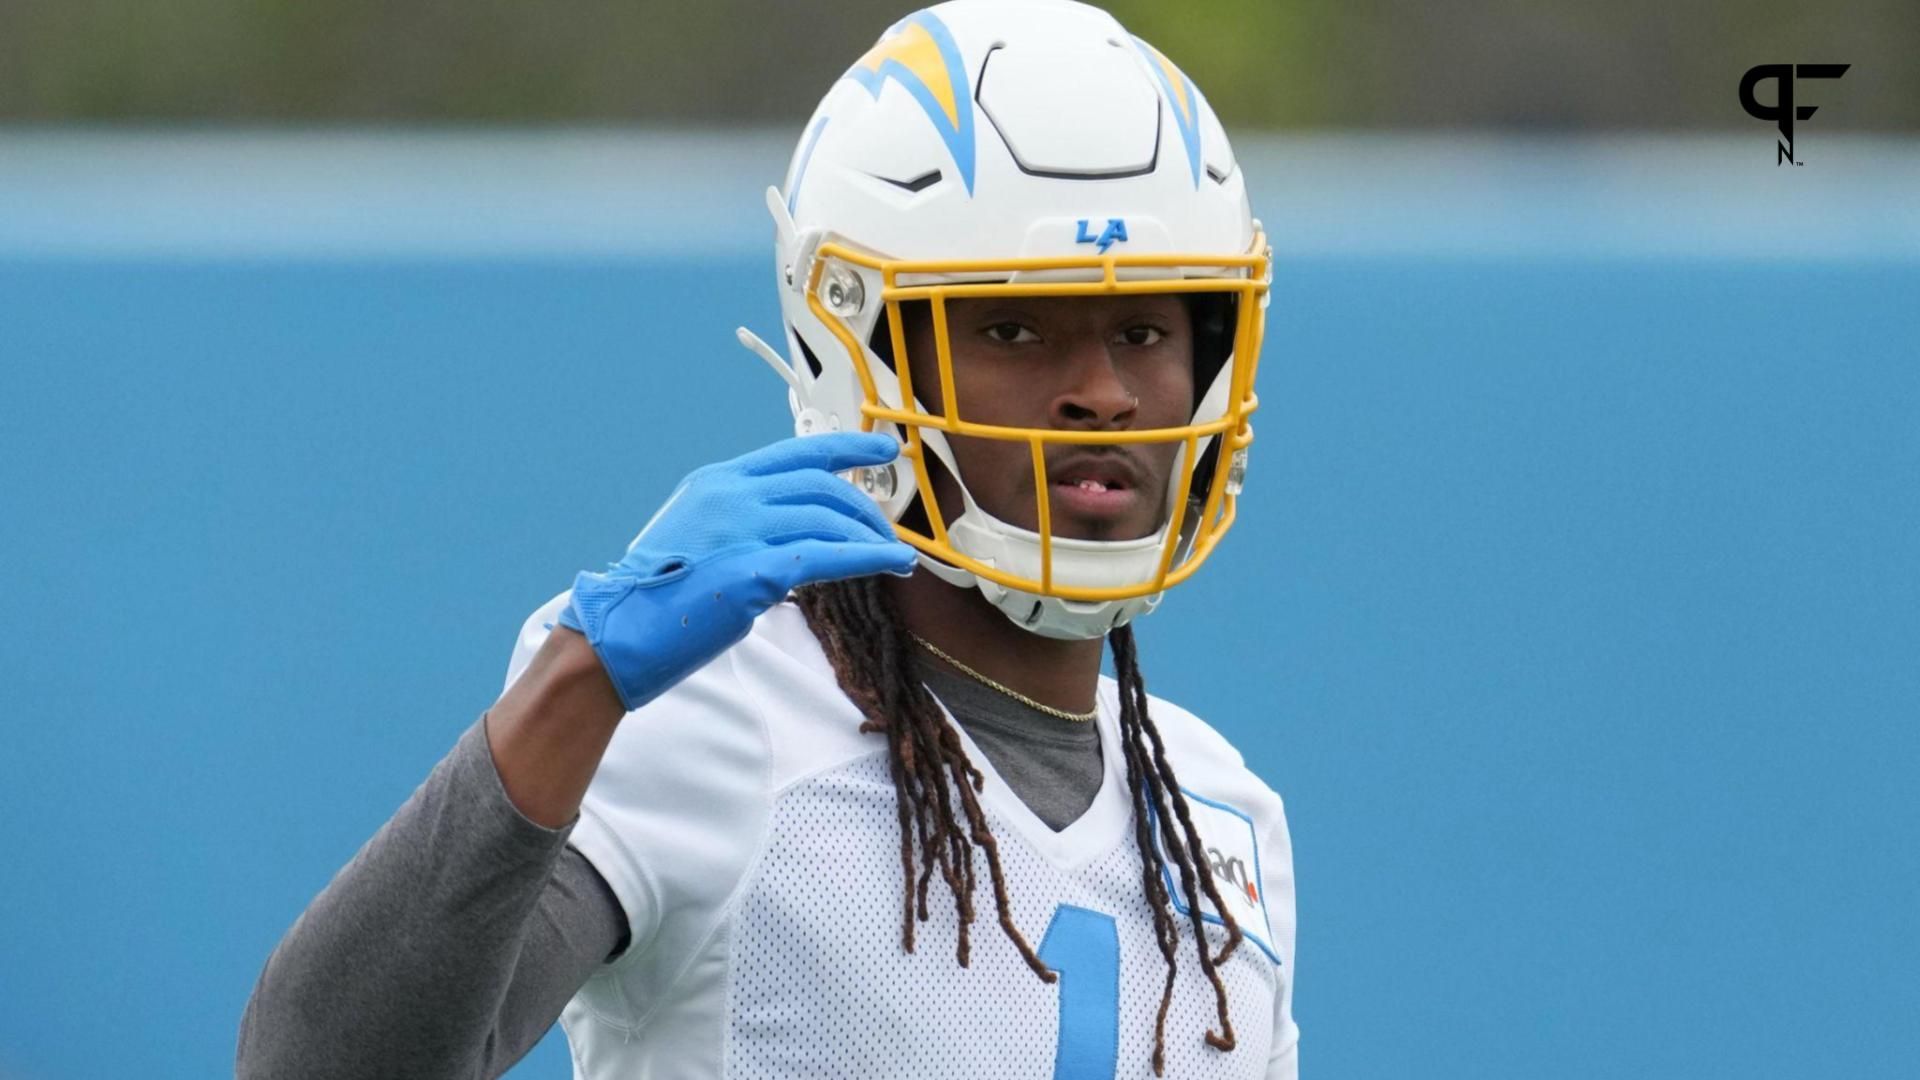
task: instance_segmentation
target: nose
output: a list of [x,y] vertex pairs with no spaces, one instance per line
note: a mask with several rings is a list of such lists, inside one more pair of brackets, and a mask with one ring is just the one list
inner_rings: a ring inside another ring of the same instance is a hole
[[1139,404],[1137,396],[1129,389],[1116,366],[1107,343],[1097,336],[1077,338],[1062,364],[1063,380],[1050,405],[1050,417],[1055,427],[1096,429],[1125,426],[1132,421]]

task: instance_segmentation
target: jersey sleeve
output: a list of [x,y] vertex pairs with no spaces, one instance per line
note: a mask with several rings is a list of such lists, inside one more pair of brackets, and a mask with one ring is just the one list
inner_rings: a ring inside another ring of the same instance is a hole
[[1296,897],[1290,834],[1282,807],[1270,829],[1264,848],[1262,872],[1275,945],[1283,960],[1280,991],[1275,998],[1273,1031],[1266,1080],[1297,1080],[1299,1031],[1292,1016],[1292,1003],[1297,972],[1296,953]]
[[[614,1002],[596,1001],[602,1019],[618,1025],[644,1015],[658,995],[667,994],[687,961],[710,934],[765,836],[769,802],[770,748],[756,701],[744,691],[729,651],[622,719],[587,791],[570,842],[603,878],[626,914],[630,944],[608,967],[620,973]],[[509,686],[550,634],[570,594],[563,592],[526,619],[509,666]]]

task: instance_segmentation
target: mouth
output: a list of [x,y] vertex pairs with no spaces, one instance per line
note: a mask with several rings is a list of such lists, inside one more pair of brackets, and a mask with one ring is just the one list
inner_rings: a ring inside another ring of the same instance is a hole
[[1139,473],[1128,460],[1117,455],[1073,455],[1050,467],[1050,504],[1057,511],[1064,511],[1082,518],[1104,520],[1117,520],[1135,511],[1142,501]]
[[1091,480],[1075,483],[1053,483],[1050,501],[1055,511],[1067,511],[1084,518],[1117,519],[1124,516],[1139,503],[1137,490],[1126,488],[1111,488]]

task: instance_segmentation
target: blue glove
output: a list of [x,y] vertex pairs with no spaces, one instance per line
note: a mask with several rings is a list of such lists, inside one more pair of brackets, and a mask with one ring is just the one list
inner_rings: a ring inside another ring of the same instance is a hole
[[746,636],[754,619],[803,583],[882,573],[911,574],[916,551],[898,539],[873,500],[834,473],[893,460],[900,449],[892,437],[869,433],[833,433],[785,439],[729,461],[704,466],[688,476],[606,573],[581,572],[558,622],[588,637],[628,711],[642,706]]

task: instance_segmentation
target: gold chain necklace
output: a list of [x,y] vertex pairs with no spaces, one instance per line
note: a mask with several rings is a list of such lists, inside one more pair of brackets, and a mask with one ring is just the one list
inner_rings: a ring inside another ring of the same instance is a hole
[[916,633],[909,631],[914,640],[922,647],[975,680],[1038,711],[1073,723],[1088,723],[1098,718],[1098,708],[1084,713],[1074,713],[1047,705],[1008,687],[973,669],[942,650]]

